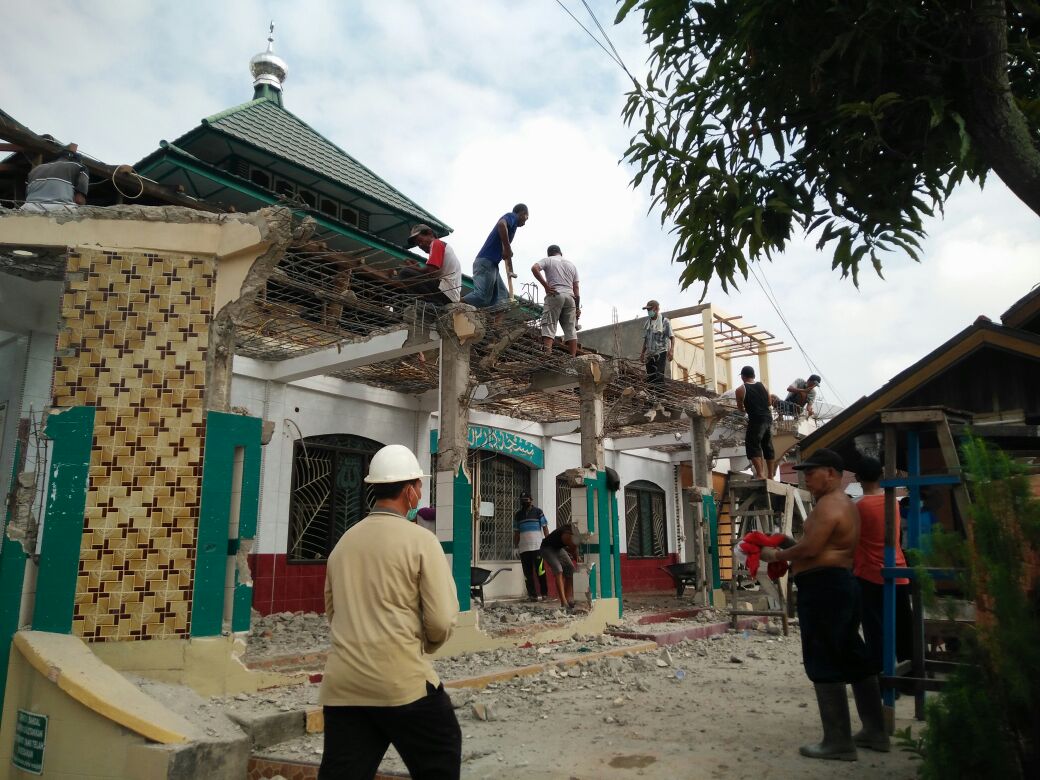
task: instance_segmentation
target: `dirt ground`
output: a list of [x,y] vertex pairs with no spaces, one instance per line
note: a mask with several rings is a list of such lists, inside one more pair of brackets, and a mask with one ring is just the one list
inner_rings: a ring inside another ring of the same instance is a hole
[[[481,690],[451,690],[463,734],[463,777],[470,778],[655,778],[829,778],[834,776],[896,780],[915,777],[915,766],[909,754],[897,750],[885,755],[863,750],[855,764],[816,761],[799,756],[798,744],[819,739],[820,728],[812,688],[801,669],[799,640],[796,628],[790,637],[775,636],[764,629],[681,643],[657,652],[624,658],[609,658],[500,683]],[[262,754],[298,760],[320,761],[323,735],[313,735],[270,748]],[[459,660],[443,669],[447,680],[477,668],[478,673],[517,660],[509,656]],[[912,724],[912,699],[897,701],[897,728]],[[391,748],[381,770],[404,775],[404,765]],[[573,643],[603,650],[592,637]],[[850,699],[854,730],[859,725]],[[539,661],[551,660],[551,654],[541,653]],[[490,711],[488,721],[477,717]]]

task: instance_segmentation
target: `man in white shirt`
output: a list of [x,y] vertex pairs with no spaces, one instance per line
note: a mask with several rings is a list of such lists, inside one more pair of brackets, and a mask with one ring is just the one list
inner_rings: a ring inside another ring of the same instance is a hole
[[409,246],[417,246],[429,255],[424,267],[406,266],[400,269],[399,277],[409,285],[409,291],[421,295],[431,303],[442,304],[459,302],[462,279],[461,266],[453,249],[446,243],[436,237],[432,229],[424,224],[417,224],[412,228],[409,239]]
[[559,245],[550,245],[547,250],[547,257],[535,263],[530,270],[545,289],[546,297],[543,317],[542,334],[545,351],[551,352],[556,333],[558,323],[563,326],[564,339],[572,357],[576,356],[578,344],[576,333],[577,320],[580,314],[579,278],[575,265],[563,257]]

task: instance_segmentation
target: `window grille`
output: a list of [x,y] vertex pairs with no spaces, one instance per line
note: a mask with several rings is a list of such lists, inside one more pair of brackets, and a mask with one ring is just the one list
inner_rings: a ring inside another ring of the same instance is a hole
[[647,481],[636,481],[626,485],[625,493],[627,544],[627,553],[629,557],[665,557],[667,553],[665,502],[665,492],[655,484]]
[[370,492],[364,482],[372,455],[384,445],[362,437],[338,434],[311,436],[296,442],[294,447],[287,551],[289,561],[317,561],[326,559],[343,533],[367,514],[372,504]]
[[555,517],[556,527],[572,522],[572,508],[571,499],[572,491],[571,484],[565,474],[559,474],[556,479],[556,510]]
[[[530,469],[526,464],[503,455],[479,450],[470,450],[469,455],[469,464],[474,483],[473,500],[473,514],[477,532],[477,559],[481,561],[513,560],[513,517],[519,506],[519,494],[530,490]],[[480,517],[479,510],[481,502],[492,502],[495,513],[490,517]]]

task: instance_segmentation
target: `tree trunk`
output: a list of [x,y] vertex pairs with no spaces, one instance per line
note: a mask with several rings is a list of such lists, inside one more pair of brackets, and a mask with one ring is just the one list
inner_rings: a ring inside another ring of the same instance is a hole
[[966,104],[966,121],[969,134],[982,161],[1035,213],[1040,217],[1040,150],[1034,142],[1026,119],[1015,103],[1008,78],[1007,21],[1004,0],[980,0],[975,3],[973,33],[969,36],[965,62]]

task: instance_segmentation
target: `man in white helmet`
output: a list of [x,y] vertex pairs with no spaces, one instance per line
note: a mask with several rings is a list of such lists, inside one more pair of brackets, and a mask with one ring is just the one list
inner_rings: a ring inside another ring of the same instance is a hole
[[436,536],[408,520],[422,498],[422,470],[412,451],[401,445],[389,445],[374,454],[366,480],[375,503],[370,514],[345,532],[328,558],[324,605],[331,629],[331,643],[319,696],[324,709],[325,737],[319,780],[374,777],[388,746],[393,743],[414,778],[459,778],[461,761],[461,733],[452,704],[426,654],[434,652],[449,639],[460,609],[450,568]]

